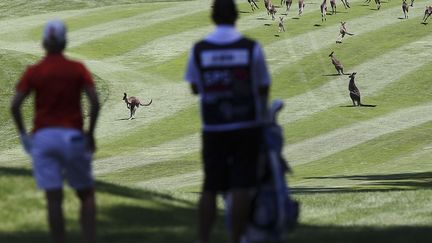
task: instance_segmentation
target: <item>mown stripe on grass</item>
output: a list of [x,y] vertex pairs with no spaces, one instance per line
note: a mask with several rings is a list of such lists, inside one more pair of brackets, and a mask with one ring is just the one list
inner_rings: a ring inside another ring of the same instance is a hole
[[96,160],[94,164],[94,169],[96,174],[102,174],[129,168],[131,168],[154,163],[158,163],[163,161],[172,160],[179,157],[185,156],[198,151],[199,149],[199,137],[197,133],[192,135],[186,136],[181,138],[169,141],[158,146],[151,147],[139,152],[135,152],[131,155],[115,156],[103,159]]
[[[114,19],[118,20],[131,17],[135,15],[143,14],[145,12],[155,11],[168,6],[172,5],[172,3],[157,3],[153,4],[135,4],[101,7],[94,9],[86,9],[71,11],[65,11],[57,12],[57,15],[53,18],[61,18],[66,24],[68,30],[73,31],[100,24],[109,22]],[[33,21],[28,25],[21,25],[16,29],[12,29],[1,38],[5,41],[19,41],[26,39],[39,42],[41,38],[42,29],[45,22],[51,19],[44,15],[35,15]],[[77,12],[77,14],[72,14],[68,12]],[[19,23],[20,19],[13,20]]]
[[[425,149],[429,146],[432,139],[432,120],[413,127],[395,132],[382,135],[369,141],[320,159],[306,164],[298,165],[294,168],[296,172],[293,178],[294,184],[299,183],[303,186],[320,185],[320,181],[326,180],[326,185],[335,185],[329,181],[334,182],[340,185],[351,185],[356,182],[362,183],[361,187],[367,189],[385,188],[388,186],[394,187],[421,186],[421,183],[394,183],[395,179],[400,179],[402,176],[385,176],[388,174],[395,174],[406,175],[401,178],[408,178],[415,180],[426,178],[430,178],[430,176],[418,175],[418,172],[432,171],[432,166],[429,162],[432,154],[430,149]],[[380,184],[364,182],[381,180]],[[339,180],[343,180],[345,182],[338,183]],[[352,179],[351,182],[346,181]]]
[[[330,225],[338,225],[362,227],[369,226],[376,226],[380,228],[391,225],[398,225],[402,226],[411,225],[430,225],[431,221],[430,217],[426,220],[423,216],[419,221],[417,215],[420,212],[425,215],[431,214],[430,200],[426,199],[431,195],[432,190],[400,191],[393,191],[389,190],[373,192],[361,192],[354,190],[337,190],[327,193],[319,190],[315,193],[308,193],[294,196],[302,202],[302,222],[311,222],[315,225],[329,226]],[[368,221],[364,220],[367,218],[371,219]],[[384,237],[382,241],[386,242]]]
[[284,151],[284,155],[290,159],[292,165],[299,165],[311,162],[353,147],[383,135],[405,129],[425,123],[432,120],[432,115],[430,111],[432,108],[432,103],[425,104],[396,111],[387,115],[354,124],[298,143],[285,146]]
[[186,16],[206,10],[210,7],[210,0],[200,0],[198,1],[194,1],[178,3],[173,3],[174,6],[159,10],[150,12],[124,19],[111,21],[107,23],[97,25],[71,32],[69,36],[72,48],[82,45],[90,41],[102,38],[107,36],[137,28],[140,28],[153,25],[165,21],[167,21]]
[[201,170],[167,177],[163,177],[145,181],[139,182],[133,185],[142,188],[150,189],[169,190],[175,190],[184,187],[194,186],[201,182],[202,175],[203,175]]

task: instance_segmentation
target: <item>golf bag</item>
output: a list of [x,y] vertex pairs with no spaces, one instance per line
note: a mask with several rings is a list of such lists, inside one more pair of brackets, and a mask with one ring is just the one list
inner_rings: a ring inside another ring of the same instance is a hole
[[[282,242],[288,232],[292,231],[297,223],[299,212],[299,204],[290,197],[290,192],[285,179],[284,173],[291,170],[282,155],[283,143],[283,133],[282,128],[276,123],[276,116],[283,106],[283,102],[279,100],[274,100],[269,110],[269,114],[264,131],[264,147],[265,157],[264,164],[259,186],[254,194],[249,224],[242,238],[242,243],[277,242]],[[231,200],[228,194],[225,201],[226,203],[226,218],[228,231],[230,227],[229,219]]]

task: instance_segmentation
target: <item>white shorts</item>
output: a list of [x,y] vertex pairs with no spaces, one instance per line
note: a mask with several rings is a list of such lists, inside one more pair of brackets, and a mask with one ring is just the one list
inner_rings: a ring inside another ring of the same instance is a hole
[[93,178],[91,165],[92,157],[92,153],[88,148],[86,139],[81,130],[65,128],[46,128],[38,130],[33,136],[30,153],[33,160],[33,173],[38,187],[44,190],[61,189],[63,186],[63,180],[66,179],[71,187],[75,189],[85,189],[93,186],[94,182]]

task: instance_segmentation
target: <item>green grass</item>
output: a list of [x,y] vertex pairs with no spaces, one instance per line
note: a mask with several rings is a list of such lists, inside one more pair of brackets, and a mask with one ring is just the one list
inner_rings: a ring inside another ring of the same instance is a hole
[[[262,9],[252,14],[245,0],[239,5],[240,15],[238,26],[246,35],[260,41],[264,48],[272,74],[271,97],[283,99],[287,105],[280,115],[286,138],[285,154],[295,173],[288,177],[294,196],[301,204],[300,224],[286,242],[429,242],[432,235],[431,202],[432,165],[432,119],[428,112],[431,91],[429,74],[432,70],[432,63],[427,52],[431,46],[431,26],[420,24],[425,1],[416,2],[408,20],[397,19],[403,15],[398,1],[383,2],[381,10],[376,12],[374,2],[367,6],[361,1],[351,1],[352,9],[345,10],[339,2],[337,16],[327,15],[327,23],[321,23],[317,0],[307,1],[304,15],[297,18],[295,3],[286,20],[286,33],[277,33],[277,22],[273,22]],[[38,46],[43,24],[53,16],[64,18],[70,32],[69,55],[84,60],[92,72],[103,104],[97,132],[98,149],[94,165],[97,183],[98,242],[193,242],[196,235],[196,204],[202,181],[200,146],[200,128],[198,99],[190,94],[189,87],[182,79],[190,46],[213,29],[209,16],[210,2],[201,0],[191,1],[112,0],[96,1],[19,1],[0,3],[0,24],[8,31],[0,42],[0,202],[0,242],[49,242],[43,193],[37,189],[31,175],[31,164],[21,150],[9,111],[9,104],[16,83],[25,67],[39,59],[33,47]],[[361,91],[364,103],[378,105],[374,108],[353,108],[347,90],[348,76],[336,76],[328,55],[333,49],[347,72],[358,71],[357,84]],[[81,242],[78,215],[78,202],[72,190],[67,189],[65,203],[69,242]],[[153,105],[138,109],[136,120],[126,121],[128,113],[121,98],[124,91],[146,100],[153,98]],[[212,242],[226,242],[222,202]],[[335,45],[340,20],[347,21],[349,29],[357,35],[347,37],[341,45]],[[30,129],[32,99],[28,99],[23,110],[26,121]]]

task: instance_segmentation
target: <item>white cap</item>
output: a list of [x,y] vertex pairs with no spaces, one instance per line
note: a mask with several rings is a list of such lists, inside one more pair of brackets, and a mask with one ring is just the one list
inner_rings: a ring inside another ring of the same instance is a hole
[[66,28],[64,22],[60,20],[56,19],[55,20],[51,20],[46,23],[43,33],[43,40],[46,41],[52,40],[54,39],[59,42],[65,42],[66,40]]

